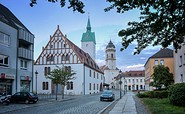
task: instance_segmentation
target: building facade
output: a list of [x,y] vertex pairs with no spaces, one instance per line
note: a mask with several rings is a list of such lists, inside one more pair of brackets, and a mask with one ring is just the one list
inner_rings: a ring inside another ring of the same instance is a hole
[[[51,80],[47,78],[48,73],[54,69],[56,69],[56,65],[60,67],[70,67],[70,69],[74,71],[76,74],[74,75],[75,79],[68,82],[66,82],[70,85],[65,86],[64,93],[67,94],[73,94],[77,95],[86,94],[98,93],[98,92],[102,91],[104,75],[103,73],[95,62],[88,53],[85,52],[73,43],[65,36],[63,34],[60,30],[58,25],[58,27],[53,36],[51,36],[49,41],[48,43],[43,49],[40,55],[35,62],[34,67],[34,72],[38,72],[35,75],[34,82],[36,86],[34,88],[35,91],[40,94],[41,93],[55,93],[56,89],[54,84],[52,84]],[[61,93],[61,86],[60,85],[57,92]]]
[[32,91],[33,89],[33,59],[34,35],[22,24],[10,10],[1,4],[0,5],[0,95],[1,93],[14,94],[15,92],[24,91]]
[[[127,90],[125,91],[129,90],[127,91],[132,90],[145,90],[145,71],[143,70],[141,71],[129,71],[123,72],[116,77],[115,78],[115,82],[114,80],[115,89],[120,89],[120,81],[122,82],[121,85],[121,90]],[[121,80],[120,78],[121,76]]]
[[178,49],[176,53],[174,50],[174,60],[175,70],[174,73],[175,71],[175,76],[174,77],[175,83],[181,83],[185,82],[185,43],[183,43],[181,49]]
[[162,49],[153,55],[149,58],[148,59],[144,66],[145,68],[145,90],[153,90],[153,87],[149,86],[150,82],[154,81],[153,80],[152,75],[154,72],[154,70],[155,66],[160,65],[164,65],[164,66],[169,68],[170,73],[174,74],[174,65],[173,50],[167,48],[163,48],[165,49]]

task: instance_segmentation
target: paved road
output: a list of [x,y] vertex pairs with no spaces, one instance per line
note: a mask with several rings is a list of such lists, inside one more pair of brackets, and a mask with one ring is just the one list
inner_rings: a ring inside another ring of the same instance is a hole
[[[38,103],[34,104],[11,104],[8,106],[0,106],[0,113],[5,114],[95,114],[104,108],[112,103],[113,102],[103,102],[99,100],[99,98],[100,94],[97,94],[93,95],[89,95],[74,97],[72,99],[64,101],[54,101],[56,100],[50,101],[39,101]],[[3,107],[10,110],[2,111],[4,110],[3,109]],[[119,93],[115,92],[116,94],[116,98],[118,98],[117,94]],[[14,108],[15,108],[15,110],[11,110],[9,109]]]

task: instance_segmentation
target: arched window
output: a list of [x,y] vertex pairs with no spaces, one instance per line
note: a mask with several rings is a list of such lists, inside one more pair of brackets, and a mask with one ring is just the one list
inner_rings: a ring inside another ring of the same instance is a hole
[[66,61],[70,60],[69,59],[69,55],[67,53],[66,55]]
[[113,58],[113,54],[111,54],[111,58]]
[[64,55],[62,55],[61,60],[64,61],[65,60]]

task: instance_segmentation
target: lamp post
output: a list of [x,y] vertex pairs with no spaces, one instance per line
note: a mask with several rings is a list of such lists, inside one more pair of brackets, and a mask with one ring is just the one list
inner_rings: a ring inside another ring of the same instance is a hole
[[36,95],[37,93],[37,77],[38,73],[36,69],[35,73],[36,79]]
[[120,79],[119,83],[120,85],[120,100],[122,96],[121,93],[121,86],[122,82],[121,79],[121,75],[122,71],[120,69],[119,73]]

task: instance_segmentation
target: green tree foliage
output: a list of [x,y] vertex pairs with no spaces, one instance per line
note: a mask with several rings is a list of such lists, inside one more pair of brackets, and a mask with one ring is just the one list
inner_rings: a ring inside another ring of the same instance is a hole
[[[176,50],[181,48],[181,43],[183,43],[185,34],[185,0],[107,0],[105,1],[110,3],[109,7],[105,8],[105,11],[108,11],[112,9],[116,8],[117,12],[119,13],[123,13],[131,10],[136,9],[140,10],[140,21],[138,22],[129,22],[128,25],[129,27],[120,31],[119,31],[118,35],[123,38],[122,39],[122,46],[121,51],[122,51],[128,47],[133,41],[136,41],[137,43],[134,54],[139,54],[142,50],[148,46],[153,45],[153,46],[160,45],[164,47],[164,48],[169,46],[169,45],[173,44],[173,46]],[[73,8],[73,11],[77,11],[81,13],[84,13],[83,7],[85,6],[82,0],[69,0],[70,6],[69,4],[68,8]],[[61,7],[64,7],[66,3],[66,0],[60,0]],[[31,5],[32,6],[37,3],[35,2],[38,0],[31,0],[30,6]],[[48,0],[48,1],[53,3],[58,2],[58,0]]]
[[173,74],[169,72],[169,68],[162,65],[159,65],[154,68],[154,73],[152,74],[153,78],[154,81],[150,83],[152,84],[149,85],[156,87],[158,89],[162,89],[160,88],[164,85],[166,88],[173,83]]
[[129,28],[121,30],[118,35],[123,38],[122,39],[122,46],[121,51],[127,48],[133,41],[137,41],[137,45],[135,48],[136,50],[134,54],[138,54],[145,48],[150,45],[157,46],[155,45],[160,45],[164,47],[167,47],[173,43],[173,46],[176,50],[182,47],[181,46],[180,44],[184,41],[185,31],[185,0],[106,0],[111,3],[113,4],[109,7],[105,9],[105,11],[109,11],[111,9],[116,8],[118,13],[123,13],[127,11],[135,9],[139,9],[140,11],[140,22],[129,22],[128,24]]
[[47,75],[47,78],[51,79],[53,84],[56,84],[56,101],[57,99],[58,89],[58,85],[61,84],[62,86],[62,99],[64,99],[64,87],[65,87],[67,82],[76,78],[72,76],[76,74],[76,73],[70,71],[72,70],[68,70],[67,67],[62,67],[62,68],[58,66],[57,67],[56,65],[57,69],[52,70],[50,74],[51,75]]
[[[77,11],[81,13],[84,13],[84,10],[83,9],[85,5],[84,4],[81,0],[68,0],[69,3],[69,4],[68,8],[72,8],[74,10],[72,11]],[[67,0],[48,0],[48,2],[55,3],[59,1],[60,1],[60,6],[63,7],[67,4],[66,3]],[[37,5],[37,0],[31,0],[30,6],[33,7],[36,3]]]

